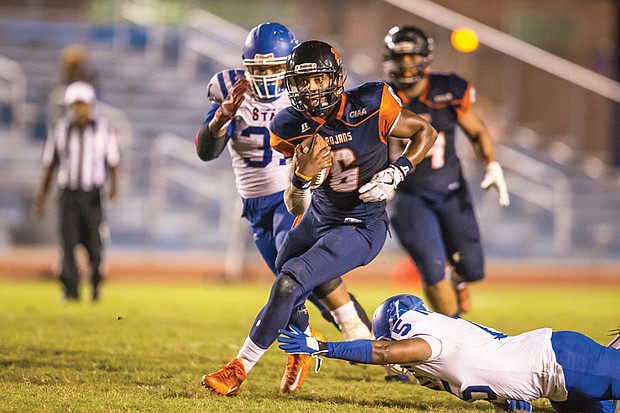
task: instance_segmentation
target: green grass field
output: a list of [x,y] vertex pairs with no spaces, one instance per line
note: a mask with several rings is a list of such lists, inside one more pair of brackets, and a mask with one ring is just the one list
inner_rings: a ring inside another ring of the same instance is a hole
[[[237,398],[222,398],[214,396],[199,385],[203,373],[213,371],[236,355],[258,310],[265,304],[269,285],[149,284],[112,283],[104,285],[102,301],[95,305],[87,301],[69,305],[58,302],[59,288],[56,282],[24,282],[2,281],[0,285],[0,412],[357,412],[470,412],[493,411],[491,404],[480,401],[469,405],[446,393],[434,392],[416,385],[385,384],[382,367],[353,365],[337,360],[326,360],[319,375],[311,372],[301,392],[293,395],[279,394],[278,388],[286,356],[274,345],[250,373]],[[607,330],[620,325],[620,288],[574,286],[563,288],[480,284],[474,288],[474,310],[468,318],[512,334],[544,326],[581,331],[604,345],[608,343]],[[351,289],[370,314],[383,299],[402,290],[383,286],[367,287],[352,285]],[[314,327],[333,339],[339,339],[339,333],[319,317],[316,309],[310,308]],[[534,404],[535,411],[552,412],[548,401],[539,401]]]

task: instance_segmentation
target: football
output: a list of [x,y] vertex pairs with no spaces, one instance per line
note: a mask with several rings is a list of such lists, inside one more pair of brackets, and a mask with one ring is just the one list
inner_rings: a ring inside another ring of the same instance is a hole
[[[316,153],[325,147],[329,146],[326,140],[319,134],[316,134],[311,137],[306,138],[305,140],[300,143],[303,153],[308,153],[312,151]],[[321,169],[317,175],[313,177],[310,189],[315,189],[323,183],[327,177],[329,173],[329,168],[326,167]]]

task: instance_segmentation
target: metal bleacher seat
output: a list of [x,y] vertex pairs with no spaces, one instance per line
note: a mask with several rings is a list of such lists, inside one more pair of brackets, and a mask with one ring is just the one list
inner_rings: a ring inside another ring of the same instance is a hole
[[[175,249],[230,252],[232,234],[243,243],[248,242],[247,235],[239,225],[238,200],[235,190],[227,152],[214,162],[203,163],[194,155],[193,138],[209,106],[205,96],[205,83],[217,69],[240,66],[240,52],[246,30],[203,11],[191,12],[183,27],[165,31],[159,26],[137,26],[136,22],[118,23],[114,26],[70,25],[73,30],[66,30],[65,23],[13,22],[0,20],[0,53],[19,62],[28,80],[26,101],[31,107],[38,108],[55,81],[58,53],[68,43],[88,41],[92,66],[98,71],[102,99],[120,124],[125,123],[131,137],[124,140],[124,172],[121,195],[117,203],[110,206],[113,247],[144,249]],[[593,253],[606,257],[620,257],[620,220],[616,215],[620,208],[620,191],[606,180],[596,180],[568,166],[559,164],[536,148],[500,145],[498,153],[505,167],[513,204],[507,209],[498,208],[495,194],[483,194],[478,188],[480,165],[470,165],[471,185],[487,253],[493,257],[515,258],[550,257],[562,258],[585,257]],[[26,182],[20,191],[33,191],[38,174],[41,143],[33,129],[37,116],[31,116],[27,136],[14,138],[23,146],[26,159],[11,159],[11,166]],[[14,199],[7,195],[0,207],[0,225],[28,219],[22,212],[16,212]],[[394,240],[388,240],[386,248],[397,252]],[[8,162],[4,148],[0,153],[0,161]],[[51,28],[59,37],[49,36]],[[0,191],[4,191],[3,182],[0,178]]]

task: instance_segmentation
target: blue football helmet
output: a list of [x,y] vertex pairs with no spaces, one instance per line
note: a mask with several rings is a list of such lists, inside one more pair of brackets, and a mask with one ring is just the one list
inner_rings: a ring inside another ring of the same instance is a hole
[[391,330],[398,319],[403,314],[408,311],[415,310],[431,311],[425,305],[423,300],[413,295],[403,294],[391,297],[385,300],[376,310],[373,316],[372,323],[372,329],[375,339],[380,340],[391,340]]
[[245,74],[250,83],[250,91],[256,99],[263,101],[270,101],[282,95],[286,90],[284,83],[285,67],[286,59],[298,42],[292,32],[284,26],[275,22],[261,24],[252,29],[246,38],[242,55]]

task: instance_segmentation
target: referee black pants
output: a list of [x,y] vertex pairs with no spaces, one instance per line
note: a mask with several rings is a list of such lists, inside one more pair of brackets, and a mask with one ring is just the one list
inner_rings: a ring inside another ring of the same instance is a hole
[[91,272],[91,281],[93,288],[97,288],[102,279],[101,269],[102,257],[102,240],[100,231],[103,221],[103,217],[100,193],[98,189],[89,191],[65,189],[61,191],[59,212],[60,232],[63,258],[60,278],[65,290],[65,298],[70,299],[79,299],[79,275],[75,255],[75,250],[78,244],[82,244],[88,253]]

